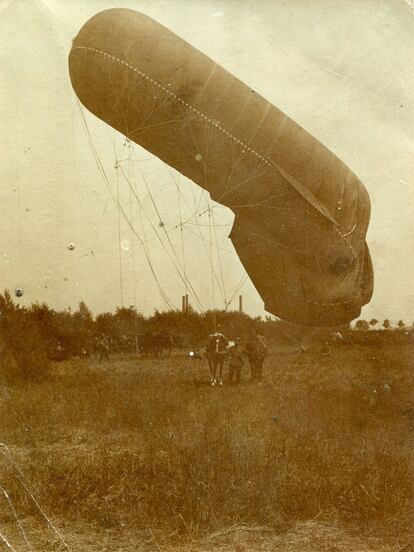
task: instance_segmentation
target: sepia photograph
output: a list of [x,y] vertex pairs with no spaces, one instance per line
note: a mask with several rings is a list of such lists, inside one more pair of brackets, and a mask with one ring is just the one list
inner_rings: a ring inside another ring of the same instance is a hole
[[0,280],[0,552],[414,552],[414,1],[408,0],[197,0],[0,0]]

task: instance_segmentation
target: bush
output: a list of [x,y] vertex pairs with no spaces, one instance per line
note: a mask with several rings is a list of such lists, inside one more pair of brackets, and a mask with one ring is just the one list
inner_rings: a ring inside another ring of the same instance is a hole
[[17,379],[20,379],[19,366],[12,352],[8,348],[4,347],[1,351],[0,356],[0,379],[4,381],[4,383],[11,383]]
[[38,381],[48,373],[50,365],[47,353],[47,341],[38,322],[33,317],[29,311],[14,304],[9,293],[5,292],[0,298],[0,310],[1,314],[0,325],[0,335],[3,346],[0,363],[2,377],[11,382],[21,380]]

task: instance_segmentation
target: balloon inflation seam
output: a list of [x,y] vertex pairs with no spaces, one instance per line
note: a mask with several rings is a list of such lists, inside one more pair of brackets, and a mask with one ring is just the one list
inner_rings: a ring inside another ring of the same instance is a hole
[[[77,49],[97,53],[107,58],[117,62],[130,69],[145,79],[149,81],[182,104],[184,105],[207,121],[245,149],[254,155],[268,166],[275,166],[275,164],[271,162],[252,148],[233,135],[214,121],[209,118],[204,114],[186,102],[160,83],[131,64],[107,52],[88,46],[74,46],[73,50]],[[343,240],[349,248],[355,260],[357,255],[353,247],[346,238],[355,228],[347,233],[343,234],[336,227],[334,230]],[[286,172],[277,167],[283,176],[286,176]],[[307,300],[305,301],[317,304],[323,304]],[[334,305],[333,303],[329,303],[326,305]]]

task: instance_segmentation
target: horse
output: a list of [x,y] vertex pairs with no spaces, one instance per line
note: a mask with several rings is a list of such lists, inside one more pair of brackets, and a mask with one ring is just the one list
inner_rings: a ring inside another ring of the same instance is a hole
[[[210,373],[210,382],[212,386],[218,385],[222,386],[222,375],[224,362],[227,352],[228,341],[223,334],[215,333],[209,336],[206,348],[206,357],[209,365]],[[219,377],[217,381],[217,369]]]
[[138,347],[141,357],[145,357],[152,353],[156,353],[156,348],[155,337],[153,333],[147,330],[145,333],[138,336]]
[[264,337],[256,333],[256,334],[250,336],[246,344],[246,352],[251,370],[251,377],[252,381],[256,381],[261,382],[263,369],[263,364],[267,354],[267,345],[266,341]]
[[145,357],[152,354],[157,357],[160,357],[164,355],[170,356],[174,345],[174,338],[166,330],[162,330],[159,332],[155,332],[147,331],[138,337],[139,348],[139,352],[142,357]]
[[165,330],[163,330],[157,334],[156,339],[157,344],[158,356],[162,356],[163,354],[169,357],[171,354],[174,344],[174,337]]

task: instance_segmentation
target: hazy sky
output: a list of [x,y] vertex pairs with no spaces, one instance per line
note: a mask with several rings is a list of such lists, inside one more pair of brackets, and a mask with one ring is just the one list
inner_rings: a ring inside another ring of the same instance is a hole
[[[288,114],[342,159],[364,182],[372,199],[372,216],[368,237],[375,269],[375,291],[371,304],[363,309],[363,317],[414,320],[414,72],[414,19],[408,3],[403,0],[211,0],[133,0],[116,3],[108,0],[0,0],[0,97],[1,199],[0,235],[1,289],[24,288],[23,304],[43,300],[58,308],[84,301],[96,312],[111,309],[122,302],[146,313],[165,306],[145,257],[149,254],[162,289],[178,307],[185,288],[173,265],[188,276],[204,309],[221,306],[235,294],[244,271],[228,237],[233,215],[223,207],[214,207],[214,230],[209,224],[206,194],[136,145],[132,161],[123,165],[136,185],[139,203],[132,197],[126,184],[114,168],[116,157],[127,158],[131,153],[120,135],[84,111],[94,144],[120,201],[145,245],[141,245],[118,214],[99,173],[85,133],[78,104],[69,80],[67,59],[72,40],[85,21],[99,11],[112,7],[130,7],[155,18],[226,68]],[[241,290],[247,313],[263,314],[263,303],[248,278]],[[213,293],[210,254],[215,272]],[[180,215],[185,224],[180,232]]]

